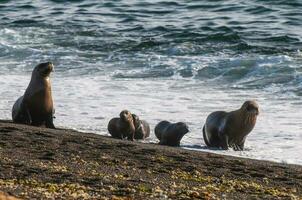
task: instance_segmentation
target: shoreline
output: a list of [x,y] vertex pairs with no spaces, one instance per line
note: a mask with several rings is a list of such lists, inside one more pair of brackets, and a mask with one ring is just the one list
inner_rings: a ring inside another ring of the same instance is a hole
[[218,154],[163,146],[150,143],[132,142],[115,139],[97,134],[80,132],[69,129],[50,129],[14,124],[6,120],[0,120],[0,191],[19,198],[30,199],[36,198],[41,199],[49,198],[62,199],[70,198],[81,199],[89,199],[93,198],[104,199],[223,199],[274,199],[278,198],[291,199],[302,199],[302,166],[291,164],[287,164]]
[[[222,153],[221,152],[225,151],[216,148],[210,149],[205,144],[203,145],[192,144],[192,145],[185,144],[181,144],[179,148],[184,149],[190,151],[195,151],[208,153],[237,158],[252,159],[250,160],[264,161],[276,163],[280,163],[288,165],[294,165],[301,166],[302,168],[302,164],[298,164],[294,162],[286,161],[282,160],[270,159],[253,157],[251,156],[249,157],[245,155],[238,155],[234,154]],[[84,129],[80,129],[68,127],[60,127],[59,125],[58,129],[70,130],[82,133],[94,134],[102,136],[111,138],[110,134],[108,133],[104,134],[104,131],[95,132]],[[152,144],[157,145],[159,141],[156,137],[155,137],[158,142],[154,142],[154,140],[148,140],[151,138],[149,137],[144,140],[139,140],[135,141],[138,142],[146,144]],[[247,150],[245,149],[244,151],[248,151],[252,148],[247,146]],[[12,122],[10,121],[12,120],[7,119],[3,120],[2,121]],[[236,152],[230,148],[230,149],[225,152],[231,151]],[[151,132],[151,134],[154,133],[155,132]]]

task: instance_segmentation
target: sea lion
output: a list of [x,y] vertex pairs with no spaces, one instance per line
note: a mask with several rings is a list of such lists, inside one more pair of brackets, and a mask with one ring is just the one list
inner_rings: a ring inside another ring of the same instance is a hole
[[14,104],[12,110],[12,116],[13,122],[18,123],[26,124],[35,126],[39,126],[44,125],[48,128],[55,128],[54,123],[53,125],[54,111],[53,102],[51,89],[50,74],[54,68],[53,64],[50,61],[45,63],[41,63],[37,65],[34,69],[32,73],[31,80],[23,96],[20,97]]
[[259,113],[259,108],[258,104],[254,101],[246,101],[241,107],[240,109],[233,111],[229,112],[221,111],[217,111],[212,113],[207,117],[206,122],[203,128],[203,136],[205,143],[208,147],[212,147],[221,148],[226,150],[230,147],[236,150],[243,150],[245,141],[247,136],[252,130],[255,126],[257,117]]
[[135,132],[134,139],[140,140],[138,139],[144,139],[150,136],[150,127],[148,123],[144,120],[140,120],[138,116],[134,114],[132,114],[134,124],[135,128]]
[[112,118],[109,122],[107,127],[110,134],[113,138],[123,139],[126,138],[129,140],[134,141],[135,127],[133,122],[133,118],[131,113],[127,110],[123,110],[120,114],[120,118]]
[[155,129],[155,133],[156,137],[160,140],[159,144],[161,145],[176,146],[180,146],[180,141],[185,134],[189,132],[188,126],[184,123],[183,122],[171,123],[167,121],[162,121],[156,125]]

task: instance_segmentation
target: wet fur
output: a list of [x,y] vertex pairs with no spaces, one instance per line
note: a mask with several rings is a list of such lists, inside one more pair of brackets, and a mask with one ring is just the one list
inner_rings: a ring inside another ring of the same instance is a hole
[[163,121],[156,125],[155,129],[155,133],[156,137],[160,140],[159,144],[161,145],[174,146],[180,146],[180,142],[182,138],[185,134],[189,132],[187,125],[184,123],[179,122],[177,123],[171,123],[167,121]]
[[133,118],[130,112],[128,111],[122,111],[120,114],[120,118],[114,118],[109,121],[108,126],[108,130],[110,134],[113,138],[122,139],[128,138],[127,139],[132,141],[134,140],[135,128],[133,121]]
[[51,63],[41,63],[33,69],[31,80],[23,96],[18,99],[13,106],[12,112],[12,116],[13,122],[37,126],[45,125],[48,128],[55,128],[53,121],[54,115],[53,117],[54,112],[52,94],[51,89],[51,85],[49,75],[45,76],[43,74],[38,68],[42,65],[46,67]]
[[150,136],[150,127],[146,120],[140,120],[138,116],[134,114],[132,114],[134,124],[135,128],[135,132],[134,139],[138,140],[143,139],[144,139]]
[[[218,111],[212,113],[207,117],[206,122],[203,128],[203,136],[205,143],[208,147],[212,147],[221,148],[226,150],[230,147],[236,150],[243,150],[245,141],[247,136],[253,129],[256,123],[258,113],[247,112],[245,103],[241,108],[235,111],[230,112]],[[255,107],[258,106],[255,102]]]

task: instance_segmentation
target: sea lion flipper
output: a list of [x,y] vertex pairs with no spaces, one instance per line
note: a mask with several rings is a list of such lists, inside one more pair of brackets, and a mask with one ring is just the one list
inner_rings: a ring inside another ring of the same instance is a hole
[[229,145],[228,142],[229,138],[228,140],[228,135],[226,134],[218,134],[222,137],[220,138],[221,144],[221,146],[223,150],[228,150]]
[[19,97],[21,98],[16,99],[18,100],[14,103],[12,110],[12,116],[13,122],[18,123],[26,124],[30,124],[31,122],[31,118],[29,114],[28,109],[27,110],[24,101],[24,96]]
[[130,133],[127,137],[127,140],[132,141],[134,141],[134,133]]
[[32,124],[32,118],[28,108],[25,104],[23,107],[23,110],[25,114],[25,119],[27,124]]
[[[132,128],[131,129],[128,134],[127,137],[128,140],[130,141],[134,141],[135,132],[135,128]],[[134,125],[132,126],[134,127]]]
[[203,128],[202,132],[203,130],[203,136],[205,144],[210,147],[211,145],[206,134],[205,126],[204,124]]
[[20,122],[26,124],[32,124],[32,118],[29,111],[28,107],[25,105],[27,104],[21,103],[21,107],[19,115]]
[[237,145],[238,147],[239,152],[240,151],[243,151],[244,149],[244,140],[241,144]]
[[242,151],[243,149],[240,145],[234,144],[233,143],[232,147],[234,151]]
[[45,127],[48,128],[55,129],[55,127],[53,123],[53,115],[51,115],[46,119],[45,123]]
[[164,140],[160,140],[159,145],[166,145],[166,141]]
[[56,119],[55,112],[55,108],[53,108],[52,113],[52,118],[55,119]]

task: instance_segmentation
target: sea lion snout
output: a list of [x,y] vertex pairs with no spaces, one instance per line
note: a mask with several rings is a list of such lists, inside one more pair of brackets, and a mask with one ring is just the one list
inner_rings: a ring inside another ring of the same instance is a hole
[[37,66],[36,69],[39,73],[41,75],[45,77],[49,76],[51,72],[55,71],[54,70],[54,66],[52,62],[45,62],[47,63],[42,63]]
[[250,113],[257,115],[259,114],[259,109],[257,107],[249,106],[248,108],[247,106],[247,111]]
[[129,121],[130,119],[131,117],[132,119],[132,116],[128,110],[123,110],[122,112],[121,110],[120,117],[121,119],[125,121]]
[[54,70],[54,66],[52,62],[48,62],[48,67],[51,72],[55,71]]
[[54,70],[54,66],[52,62],[47,62],[46,67],[46,69],[45,70],[50,73],[51,72],[55,71]]
[[183,130],[181,131],[185,134],[189,132],[189,128],[187,124],[183,122],[179,122],[177,123],[176,124],[177,128],[181,130]]
[[247,112],[252,114],[257,115],[259,114],[259,108],[258,104],[254,101],[247,101],[243,104],[243,108],[244,106]]

